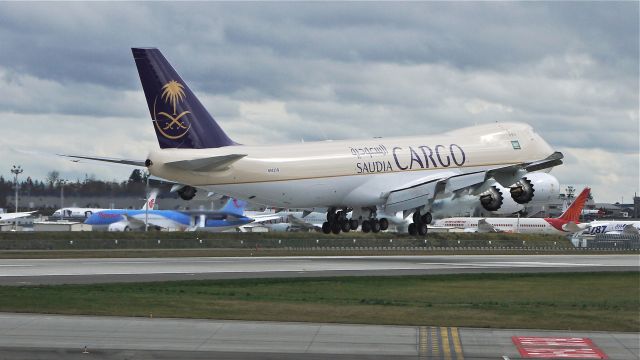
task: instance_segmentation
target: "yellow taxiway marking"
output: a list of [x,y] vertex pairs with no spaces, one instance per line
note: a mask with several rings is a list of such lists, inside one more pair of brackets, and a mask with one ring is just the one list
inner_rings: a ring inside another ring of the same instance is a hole
[[463,354],[462,347],[459,334],[458,329],[457,327],[453,327],[451,328],[451,332],[453,343],[453,345],[457,360],[462,360],[464,359]]
[[430,353],[431,357],[429,358],[435,358],[440,356],[439,341],[441,339],[439,339],[437,327],[431,327],[430,330],[431,349]]
[[428,331],[427,327],[423,327],[425,326],[419,328],[419,359],[424,360],[428,359],[428,339],[427,335]]
[[448,328],[445,327],[440,329],[440,332],[443,346],[442,347],[444,354],[444,359],[447,360],[451,360],[451,349],[449,341]]

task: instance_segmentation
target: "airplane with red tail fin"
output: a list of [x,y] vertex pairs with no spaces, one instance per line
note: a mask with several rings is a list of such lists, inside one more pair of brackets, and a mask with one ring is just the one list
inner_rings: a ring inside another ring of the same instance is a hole
[[590,188],[585,188],[577,197],[573,203],[557,218],[502,218],[461,217],[440,219],[435,222],[434,226],[439,227],[459,228],[469,232],[507,232],[530,233],[557,234],[568,234],[577,232],[583,230],[588,227],[588,224],[581,224],[579,220],[582,210],[588,198],[590,192]]

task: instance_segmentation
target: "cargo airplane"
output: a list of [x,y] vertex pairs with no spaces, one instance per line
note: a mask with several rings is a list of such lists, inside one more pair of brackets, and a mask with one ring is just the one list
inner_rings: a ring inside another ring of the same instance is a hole
[[495,211],[509,198],[520,204],[529,203],[536,195],[536,187],[528,177],[532,172],[545,173],[555,166],[562,164],[562,154],[556,151],[526,123],[495,123],[459,129],[436,135],[357,139],[257,146],[243,145],[231,140],[157,48],[132,48],[133,54],[160,149],[152,150],[147,157],[140,160],[101,158],[89,156],[63,155],[76,159],[87,159],[147,167],[151,174],[181,184],[177,191],[184,200],[192,198],[198,188],[274,207],[289,208],[328,208],[324,230],[336,233],[362,225],[363,230],[378,232],[389,224],[386,216],[402,211],[404,217],[413,216],[412,230],[424,236],[432,219],[431,206],[435,200],[452,196],[474,195],[486,210]]

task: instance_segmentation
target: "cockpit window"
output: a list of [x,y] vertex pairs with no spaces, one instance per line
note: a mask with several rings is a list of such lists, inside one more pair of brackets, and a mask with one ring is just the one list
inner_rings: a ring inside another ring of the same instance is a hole
[[514,150],[520,150],[521,148],[521,147],[518,140],[513,140],[515,141],[511,141],[512,146]]

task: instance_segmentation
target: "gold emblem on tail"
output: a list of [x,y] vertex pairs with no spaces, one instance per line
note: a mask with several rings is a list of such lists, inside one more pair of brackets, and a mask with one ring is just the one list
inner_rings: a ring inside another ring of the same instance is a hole
[[174,140],[183,137],[188,132],[190,125],[186,116],[191,111],[183,111],[177,115],[177,107],[186,97],[183,85],[174,80],[171,80],[162,87],[162,91],[159,98],[167,105],[171,106],[173,115],[164,110],[156,114],[157,96],[154,102],[154,121],[157,129],[166,138]]

